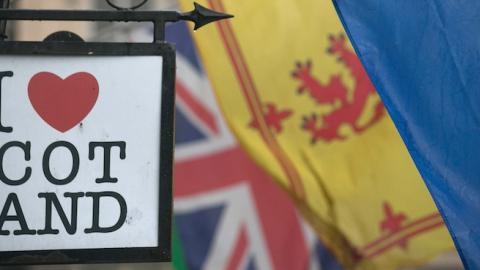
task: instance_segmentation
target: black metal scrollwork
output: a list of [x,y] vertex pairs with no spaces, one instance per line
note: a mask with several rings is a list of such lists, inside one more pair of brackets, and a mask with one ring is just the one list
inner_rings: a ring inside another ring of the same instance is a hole
[[106,0],[107,4],[112,7],[118,10],[135,10],[141,7],[147,3],[148,1],[149,0],[144,0],[138,4],[134,5],[130,7],[124,7],[118,6],[118,5],[113,3],[112,0]]

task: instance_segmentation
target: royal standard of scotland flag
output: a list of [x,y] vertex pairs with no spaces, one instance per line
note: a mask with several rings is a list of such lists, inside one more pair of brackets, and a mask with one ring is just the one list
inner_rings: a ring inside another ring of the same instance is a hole
[[[331,1],[292,0],[261,1],[199,0],[200,4],[218,11],[236,15],[234,19],[216,23],[214,27],[207,27],[194,35],[204,65],[225,117],[232,131],[248,154],[273,177],[274,181],[293,197],[297,208],[315,229],[318,235],[346,269],[365,270],[387,270],[419,265],[453,248],[453,243],[433,202],[401,139],[360,62],[343,33],[343,29]],[[191,8],[191,0],[182,0],[184,10]]]
[[480,101],[480,36],[478,32],[480,28],[480,0],[416,0],[410,1],[382,0],[335,0],[337,10],[362,61],[395,123],[448,226],[464,264],[467,269],[480,269]]

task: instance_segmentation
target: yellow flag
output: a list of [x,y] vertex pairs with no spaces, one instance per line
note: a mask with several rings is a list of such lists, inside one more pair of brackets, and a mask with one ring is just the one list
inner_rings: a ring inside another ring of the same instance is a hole
[[[234,14],[235,19],[219,22],[214,26],[206,27],[194,35],[207,71],[230,127],[249,154],[272,175],[277,182],[290,194],[301,212],[314,227],[321,238],[347,269],[393,269],[397,267],[421,264],[442,252],[453,249],[453,243],[432,200],[391,121],[344,33],[331,2],[324,0],[204,0],[199,3],[218,11]],[[184,10],[191,9],[191,0],[181,0]]]

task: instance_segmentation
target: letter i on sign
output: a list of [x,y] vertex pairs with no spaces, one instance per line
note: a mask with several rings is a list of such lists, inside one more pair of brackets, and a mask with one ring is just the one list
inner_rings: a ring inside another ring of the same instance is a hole
[[14,130],[13,129],[12,127],[7,127],[2,124],[2,83],[4,78],[7,77],[13,77],[13,72],[11,71],[2,71],[4,72],[0,72],[0,132],[9,133],[10,133]]

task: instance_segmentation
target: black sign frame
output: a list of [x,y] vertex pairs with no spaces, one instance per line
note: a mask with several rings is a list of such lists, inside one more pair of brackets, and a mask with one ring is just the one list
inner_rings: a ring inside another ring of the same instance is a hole
[[76,42],[30,42],[4,41],[0,44],[0,55],[17,55],[68,56],[86,56],[90,57],[101,56],[159,56],[163,57],[162,72],[162,101],[158,104],[161,108],[160,155],[159,196],[158,247],[83,249],[46,250],[0,252],[0,265],[31,265],[109,263],[163,262],[171,262],[171,237],[172,215],[172,177],[174,142],[174,117],[175,95],[175,50],[174,46],[165,42],[149,43],[112,43]]

